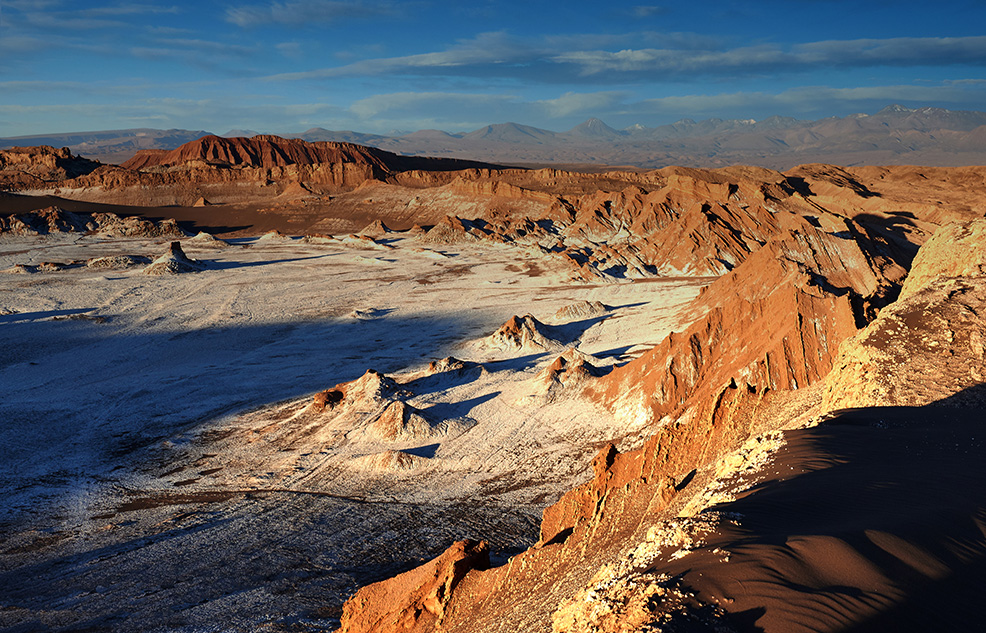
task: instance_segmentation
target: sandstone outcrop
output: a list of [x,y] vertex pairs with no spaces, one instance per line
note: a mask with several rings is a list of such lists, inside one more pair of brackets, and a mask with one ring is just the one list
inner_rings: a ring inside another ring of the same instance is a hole
[[106,269],[133,268],[146,266],[153,261],[146,257],[131,255],[119,255],[115,256],[110,256],[94,258],[87,260],[86,267],[94,269]]
[[347,602],[342,614],[340,630],[349,633],[370,633],[380,631],[406,631],[410,633],[433,630],[441,625],[445,618],[447,605],[454,591],[466,573],[474,569],[481,570],[489,567],[489,548],[485,542],[460,541],[455,543],[438,558],[392,579],[362,588]]
[[75,262],[71,263],[53,262],[43,262],[37,265],[21,264],[16,264],[9,268],[0,271],[9,274],[29,274],[51,272],[57,272],[76,267],[79,265]]
[[224,165],[270,169],[292,165],[309,165],[347,163],[365,167],[365,173],[383,177],[391,173],[406,171],[455,171],[490,165],[473,161],[398,155],[387,151],[350,143],[336,142],[309,142],[298,139],[288,139],[270,135],[259,135],[248,138],[240,137],[230,138],[206,136],[187,143],[174,150],[143,150],[120,166],[126,169],[140,170],[199,161]]
[[554,315],[555,321],[565,322],[572,321],[600,316],[609,312],[610,308],[598,301],[585,301],[583,300],[560,308]]
[[[868,630],[925,630],[946,613],[955,622],[978,622],[979,612],[968,605],[962,582],[950,583],[968,567],[967,559],[950,548],[959,533],[965,547],[986,547],[976,519],[986,503],[981,486],[983,384],[986,358],[982,312],[986,298],[986,276],[938,277],[883,309],[867,327],[843,343],[833,369],[821,384],[821,398],[807,411],[820,425],[771,433],[781,438],[750,472],[716,468],[716,476],[676,519],[665,519],[661,539],[649,533],[617,558],[603,566],[585,589],[559,606],[552,619],[556,631],[580,631],[587,621],[606,626],[612,613],[628,618],[651,618],[674,630],[675,611],[683,605],[685,618],[693,623],[711,617],[707,630],[744,630],[751,624],[766,632]],[[769,404],[753,415],[759,425],[770,419]],[[668,538],[684,532],[688,542],[670,547]],[[660,598],[636,609],[639,593]],[[790,425],[790,418],[775,416],[769,425]],[[952,243],[942,240],[929,246],[947,251]],[[576,499],[569,511],[587,507]],[[737,453],[719,463],[730,467]],[[670,591],[672,614],[665,613]],[[708,438],[722,433],[711,427]],[[548,535],[564,524],[553,523]]]
[[881,311],[879,317],[856,335],[842,343],[833,371],[827,380],[823,403],[826,410],[865,407],[896,406],[925,406],[951,397],[954,406],[958,399],[975,397],[975,387],[986,381],[986,323],[983,318],[986,301],[986,232],[986,221],[977,220],[966,224],[950,224],[939,230],[920,250],[898,300]]
[[386,170],[386,164],[382,158],[390,153],[373,151],[365,147],[344,143],[310,143],[295,139],[285,139],[274,136],[262,135],[250,138],[226,138],[214,136],[206,136],[183,145],[174,150],[144,150],[139,152],[130,160],[120,165],[126,170],[149,170],[153,168],[178,165],[199,161],[209,164],[269,169],[294,165],[309,165],[339,163],[350,163],[364,166],[366,174],[383,174]]
[[111,213],[75,213],[53,206],[31,212],[0,217],[0,234],[27,236],[67,233],[88,233],[108,237],[141,237],[152,238],[185,237],[189,235],[172,219],[154,221],[135,216],[121,216]]
[[553,338],[552,327],[544,324],[529,314],[521,317],[513,316],[495,332],[481,341],[486,348],[502,351],[526,351],[541,352],[560,348],[563,344]]
[[861,241],[829,234],[805,222],[798,230],[772,240],[737,269],[713,282],[695,302],[695,309],[706,313],[682,333],[675,333],[641,357],[616,370],[591,388],[593,395],[629,418],[655,422],[667,416],[719,407],[719,397],[729,389],[761,391],[807,387],[826,375],[832,366],[841,341],[855,333],[894,292],[905,272],[902,267],[888,265],[882,270],[876,270]]
[[353,190],[366,183],[399,181],[408,187],[438,187],[452,182],[461,171],[489,170],[490,165],[470,161],[397,155],[378,149],[346,143],[315,142],[261,135],[251,138],[226,138],[206,136],[171,150],[143,150],[120,166],[101,165],[72,157],[66,151],[45,147],[7,150],[7,169],[0,167],[0,190],[50,190],[75,200],[142,206],[195,206],[276,199],[294,200]]
[[370,431],[381,439],[386,440],[404,439],[406,437],[420,437],[432,434],[432,425],[422,416],[420,411],[402,401],[393,401],[385,407],[372,423]]
[[984,214],[986,204],[968,193],[986,180],[981,168],[840,167],[808,164],[785,172],[741,166],[709,170],[672,167],[646,172],[575,173],[554,169],[502,169],[460,161],[407,157],[356,145],[259,136],[248,139],[205,137],[169,152],[153,151],[135,157],[126,167],[104,166],[78,173],[68,170],[63,180],[9,187],[47,190],[77,201],[150,206],[190,206],[204,199],[212,203],[274,203],[267,211],[293,218],[329,214],[348,217],[346,231],[359,231],[369,221],[387,222],[389,226],[436,225],[425,239],[440,244],[479,239],[540,249],[568,264],[573,279],[640,278],[656,276],[718,276],[733,269],[775,235],[788,230],[790,216],[800,217],[829,233],[845,219],[898,263],[907,259],[938,225]]
[[292,238],[288,235],[286,235],[277,229],[267,232],[258,238],[258,241],[267,242],[286,242],[291,241]]
[[206,265],[202,262],[191,259],[184,253],[180,242],[176,241],[170,244],[168,251],[156,259],[141,272],[147,275],[173,275],[205,271]]
[[982,316],[986,307],[986,277],[937,280],[883,310],[877,319],[857,335],[843,343],[833,371],[826,384],[824,407],[828,410],[864,407],[899,406],[924,406],[961,393],[986,382],[986,324]]
[[386,472],[391,471],[411,471],[428,463],[429,459],[406,451],[398,450],[387,450],[382,452],[353,459],[351,465],[357,468]]
[[[935,224],[909,220],[915,212],[901,211],[901,216],[886,216],[872,202],[876,198],[884,208],[887,203],[849,174],[839,174],[839,168],[826,166],[789,175],[765,169],[738,167],[716,170],[669,168],[643,174],[626,174],[618,181],[610,173],[603,176],[583,175],[587,182],[596,181],[607,185],[587,194],[571,183],[559,189],[559,176],[542,169],[522,176],[509,171],[500,172],[498,177],[522,181],[529,187],[543,186],[554,194],[536,214],[502,213],[492,206],[479,218],[450,217],[437,224],[426,237],[427,242],[450,243],[477,239],[535,247],[566,262],[575,279],[640,278],[659,276],[718,276],[729,272],[773,238],[788,233],[806,223],[826,233],[861,236],[874,246],[870,255],[878,269],[886,258],[894,264],[906,263]],[[942,213],[925,205],[908,205],[939,222]],[[816,197],[812,185],[822,193]]]
[[375,221],[366,226],[358,235],[376,239],[394,231],[380,220],[375,220]]
[[473,426],[468,420],[431,420],[427,414],[407,402],[413,395],[412,391],[392,378],[369,368],[364,375],[357,380],[339,384],[332,388],[316,393],[312,402],[304,412],[310,416],[315,416],[311,423],[325,422],[326,417],[331,418],[331,426],[354,441],[362,441],[415,444],[421,441],[460,435]]
[[986,275],[986,220],[981,219],[966,223],[951,223],[938,229],[917,253],[900,294],[901,299],[911,296],[936,278],[945,277],[981,277]]
[[430,374],[434,374],[450,372],[461,372],[472,366],[472,363],[468,363],[453,357],[449,356],[429,363],[426,371]]
[[16,147],[0,151],[0,190],[13,190],[39,188],[95,171],[100,165],[98,162],[73,155],[68,148],[57,149],[49,146],[37,146],[35,147]]
[[438,223],[416,238],[421,242],[431,244],[451,244],[478,239],[486,234],[476,230],[471,221],[455,217],[447,216]]
[[358,379],[350,382],[342,383],[332,388],[316,393],[309,409],[317,414],[325,410],[331,410],[341,405],[346,404],[354,406],[375,406],[390,401],[397,395],[407,395],[393,379],[373,369],[369,369]]
[[54,206],[27,213],[4,216],[0,216],[0,234],[23,236],[44,235],[56,233],[82,233],[94,230],[97,226],[92,216],[75,214]]
[[186,241],[187,242],[201,248],[221,248],[229,246],[229,242],[215,237],[211,234],[203,231],[201,231]]
[[592,378],[600,376],[604,373],[600,368],[593,364],[593,358],[574,347],[571,347],[558,356],[544,369],[537,376],[535,380],[537,387],[536,393],[540,395],[547,395],[552,394],[560,389],[570,389],[584,385]]

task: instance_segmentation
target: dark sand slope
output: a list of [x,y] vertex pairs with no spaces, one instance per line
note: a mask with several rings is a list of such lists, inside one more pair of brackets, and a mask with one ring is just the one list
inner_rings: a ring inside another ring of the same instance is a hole
[[[955,408],[946,400],[931,406],[870,408],[841,412],[818,427],[787,432],[787,442],[764,472],[768,479],[735,501],[712,508],[737,518],[737,526],[724,521],[718,530],[705,536],[705,545],[678,560],[658,562],[653,571],[679,577],[705,603],[718,603],[731,614],[728,618],[739,631],[976,631],[982,622],[980,599],[986,592],[986,456],[982,408]],[[986,389],[975,387],[962,395],[986,399]]]

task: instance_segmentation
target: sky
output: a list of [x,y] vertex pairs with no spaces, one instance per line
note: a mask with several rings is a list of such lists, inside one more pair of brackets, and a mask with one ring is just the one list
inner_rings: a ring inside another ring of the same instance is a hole
[[221,134],[233,129],[295,134],[314,127],[386,134],[426,129],[462,132],[510,121],[562,132],[593,116],[616,128],[662,125],[686,118],[761,119],[774,115],[811,119],[877,111],[888,104],[986,111],[986,3],[981,0],[896,1],[790,0],[634,2],[547,2],[335,0],[162,1],[0,0],[0,137],[145,127],[203,130]]

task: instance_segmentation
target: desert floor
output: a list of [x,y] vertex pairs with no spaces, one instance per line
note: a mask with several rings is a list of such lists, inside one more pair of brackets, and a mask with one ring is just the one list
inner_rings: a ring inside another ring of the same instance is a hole
[[[0,489],[6,501],[0,508],[0,628],[70,630],[269,630],[334,628],[343,599],[361,585],[402,571],[441,552],[456,538],[493,538],[494,563],[536,541],[541,510],[587,476],[588,462],[605,440],[620,438],[624,449],[642,440],[642,421],[619,419],[568,389],[546,390],[539,374],[563,350],[574,345],[602,369],[634,357],[677,328],[682,309],[707,280],[657,280],[593,284],[571,281],[542,256],[509,245],[431,245],[397,232],[373,250],[342,243],[313,244],[290,238],[242,238],[226,245],[184,240],[185,253],[208,264],[203,272],[171,276],[144,276],[140,268],[96,269],[85,266],[86,259],[127,254],[156,257],[167,248],[163,240],[82,237],[4,238],[0,243],[0,270],[45,262],[78,263],[54,272],[0,274]],[[405,402],[437,426],[433,434],[384,439],[368,433],[357,414],[312,420],[304,415],[314,393],[360,377],[371,368],[398,380]],[[548,325],[550,344],[545,348],[496,348],[485,339],[510,317],[530,313]],[[571,319],[554,315],[578,301],[600,301],[606,313]],[[455,372],[427,372],[428,363],[451,355],[466,364]]]

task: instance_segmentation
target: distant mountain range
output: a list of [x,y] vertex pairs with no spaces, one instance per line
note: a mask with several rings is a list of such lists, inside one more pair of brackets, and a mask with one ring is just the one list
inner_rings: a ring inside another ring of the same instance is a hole
[[[658,168],[670,165],[714,167],[736,164],[750,164],[782,169],[805,163],[818,162],[845,165],[877,164],[960,165],[986,164],[986,112],[907,107],[891,105],[874,114],[860,114],[809,121],[776,116],[761,120],[686,119],[658,127],[633,126],[619,131],[594,117],[563,133],[514,123],[492,124],[468,133],[450,133],[435,129],[384,135],[313,128],[301,133],[280,135],[310,141],[351,142],[406,155],[423,155],[519,165],[600,166],[604,165]],[[79,155],[109,163],[123,163],[141,149],[171,149],[211,133],[204,131],[140,129],[0,138],[0,148],[29,145],[66,146]],[[230,130],[225,137],[250,137],[259,133],[251,130]]]
[[141,149],[174,149],[183,144],[210,134],[210,132],[199,130],[195,131],[176,129],[165,130],[145,128],[38,135],[0,138],[0,150],[16,146],[26,146],[49,145],[57,148],[69,147],[74,154],[108,163],[121,163],[132,157]]

